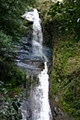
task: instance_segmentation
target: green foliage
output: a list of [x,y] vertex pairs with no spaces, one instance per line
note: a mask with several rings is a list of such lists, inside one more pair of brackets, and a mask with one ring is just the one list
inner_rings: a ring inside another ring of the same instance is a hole
[[19,1],[14,1],[16,0],[12,1],[14,0],[9,1],[11,0],[5,1],[6,0],[2,1],[2,0],[0,2],[1,3],[0,6],[0,29],[4,30],[6,33],[16,38],[16,37],[20,36],[18,35],[19,33],[19,28],[21,23],[20,16],[22,12],[21,2]]
[[8,36],[1,31],[0,32],[0,62],[8,58],[9,56],[10,58],[10,56],[13,52],[13,46],[12,41],[12,37],[8,35]]
[[[62,3],[56,2],[58,3],[53,4],[47,12],[48,18],[49,16],[49,21],[52,24],[53,28],[51,26],[51,30],[50,30],[53,37],[54,47],[53,51],[54,51],[53,61],[53,65],[54,67],[52,73],[52,82],[51,95],[52,99],[56,94],[59,98],[59,102],[57,103],[61,108],[62,110],[66,111],[69,115],[74,117],[77,120],[79,120],[80,118],[80,40],[79,42],[80,38],[80,1],[76,0],[64,0],[64,2]],[[54,31],[54,35],[53,33]]]
[[22,77],[25,76],[21,71],[20,69],[19,71],[19,67],[18,69],[14,63],[14,58],[13,60],[14,52],[13,53],[14,49],[12,41],[12,37],[8,35],[4,34],[1,30],[0,35],[0,79],[2,82],[3,80],[6,85],[7,82],[10,83],[15,86],[15,85],[19,85],[21,82],[19,81],[23,81],[25,78]]
[[20,113],[18,113],[19,109],[21,103],[20,102],[22,96],[20,95],[22,95],[22,91],[25,91],[21,89],[22,84],[26,81],[26,77],[25,73],[24,73],[18,68],[17,67],[12,61],[8,61],[4,60],[5,61],[0,62],[0,105],[1,103],[0,112],[0,119],[3,120],[20,120]]
[[[8,1],[4,0],[0,0],[0,30],[6,31],[4,32],[6,33],[11,36],[12,36],[12,37],[15,42],[18,38],[19,40],[19,37],[23,34],[25,29],[24,28],[25,21],[24,23],[21,17],[24,13],[26,9],[27,11],[29,7],[29,6],[34,4],[35,3],[35,0],[32,1],[30,0],[26,0],[28,1],[24,0],[23,1],[21,0],[16,0],[18,1],[14,0],[6,0]],[[34,3],[32,2],[34,1]]]
[[79,102],[80,98],[80,52],[79,45],[80,47],[80,42],[76,42],[76,41],[66,37],[65,41],[64,38],[64,37],[62,38],[58,38],[60,39],[57,44],[55,48],[54,46],[54,58],[53,63],[54,61],[54,68],[52,74],[52,82],[53,80],[51,92],[52,96],[54,95],[58,95],[59,97],[59,103],[62,109],[66,111],[67,111],[67,113],[71,116],[72,116],[78,120],[80,119],[80,100]]
[[[0,110],[0,119],[3,120],[20,120],[21,117],[19,112],[19,108],[21,103],[20,104],[21,100],[22,94],[19,89],[21,89],[19,87],[14,90],[14,92],[11,88],[10,90],[5,87],[3,82],[0,81],[0,97],[1,95],[0,100],[0,105],[1,103]],[[17,95],[16,93],[17,91]]]
[[22,94],[21,90],[24,91],[21,88],[22,84],[26,81],[26,76],[24,72],[19,68],[17,66],[15,62],[15,57],[16,55],[15,50],[18,48],[15,48],[15,44],[17,44],[28,28],[28,23],[20,17],[24,14],[24,12],[27,10],[32,6],[30,5],[34,6],[36,0],[4,0],[0,0],[0,120],[20,120],[20,117],[18,113],[18,109],[20,104],[20,97],[22,96],[18,96]]
[[48,11],[48,15],[51,17],[49,18],[55,21],[56,20],[58,22],[59,26],[59,31],[63,32],[61,33],[66,33],[71,32],[69,33],[74,34],[75,38],[75,40],[79,40],[80,38],[80,19],[79,21],[80,17],[80,6],[78,2],[73,0],[74,1],[69,0],[71,1],[67,0],[69,1],[62,3],[57,2],[56,4],[51,6],[50,10]]
[[72,114],[75,118],[76,116],[76,119],[80,119],[80,93],[79,95],[80,89],[80,70],[79,69],[77,70],[67,77],[68,81],[68,83],[65,88],[64,97],[64,101],[65,99],[66,104],[68,104],[68,108],[64,106],[68,113]]

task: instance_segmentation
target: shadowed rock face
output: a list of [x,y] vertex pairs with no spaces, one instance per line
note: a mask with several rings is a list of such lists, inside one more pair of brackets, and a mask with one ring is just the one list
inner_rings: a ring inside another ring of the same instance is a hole
[[[31,75],[35,76],[39,74],[41,70],[42,72],[43,68],[44,57],[42,56],[37,55],[33,54],[32,41],[31,30],[29,35],[29,32],[28,35],[23,37],[20,44],[16,47],[18,47],[18,50],[15,52],[17,53],[16,60],[18,66],[22,68],[25,72],[27,72]],[[51,49],[44,46],[43,47],[43,54],[44,54],[47,56],[48,60],[48,67],[50,67],[50,62],[52,54],[52,53]]]
[[42,57],[33,55],[32,42],[32,40],[28,39],[30,38],[24,37],[22,39],[21,45],[20,43],[18,47],[19,49],[15,52],[17,52],[16,61],[18,66],[20,67],[27,72],[32,75],[33,73],[34,76],[39,74],[40,72],[41,70],[42,72],[43,66],[43,61]]

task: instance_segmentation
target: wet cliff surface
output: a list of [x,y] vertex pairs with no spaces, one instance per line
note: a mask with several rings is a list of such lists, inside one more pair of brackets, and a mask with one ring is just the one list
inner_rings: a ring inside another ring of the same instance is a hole
[[[56,21],[53,22],[50,22],[45,24],[45,29],[44,33],[45,37],[45,42],[47,38],[47,44],[51,43],[50,44],[50,45],[53,50],[53,57],[52,62],[53,64],[52,71],[50,79],[50,97],[52,109],[53,115],[55,120],[74,120],[78,119],[79,117],[79,106],[76,105],[79,105],[79,97],[80,85],[79,81],[80,77],[79,75],[80,65],[80,48],[79,50],[80,43],[79,41],[75,41],[73,36],[69,34],[60,35],[62,34],[60,33],[59,32],[58,27],[59,27]],[[78,118],[77,117],[78,114]]]

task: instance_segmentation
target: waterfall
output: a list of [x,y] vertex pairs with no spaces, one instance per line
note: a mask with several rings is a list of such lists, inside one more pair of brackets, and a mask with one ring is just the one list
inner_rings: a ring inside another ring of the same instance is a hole
[[47,73],[48,71],[47,64],[48,63],[44,62],[44,67],[43,71],[40,71],[42,72],[38,75],[39,81],[39,86],[36,87],[34,91],[33,89],[31,96],[32,96],[32,101],[31,99],[32,103],[31,101],[32,104],[31,106],[32,108],[32,120],[51,120],[51,112],[49,102],[48,96],[49,88],[49,81],[48,83],[49,75]]
[[40,118],[39,120],[50,120],[50,113],[51,115],[50,111],[51,113],[50,109],[48,97],[49,87],[49,81],[48,83],[49,75],[47,73],[48,71],[47,64],[45,61],[44,65],[45,65],[44,69],[41,73],[41,75],[40,73],[38,77],[39,77],[40,86],[39,84],[39,89],[43,90],[41,91],[42,93],[41,94],[41,98],[40,99],[41,105]]
[[[40,72],[42,73],[39,73],[37,77],[39,81],[39,85],[35,87],[35,90],[34,88],[32,92],[31,90],[31,95],[30,93],[31,99],[30,103],[31,105],[32,116],[31,120],[52,120],[51,117],[51,110],[50,108],[48,95],[49,91],[49,83],[48,79],[49,81],[48,68],[47,63],[47,59],[43,52],[43,45],[42,47],[43,38],[41,25],[41,21],[39,17],[38,11],[36,9],[32,10],[34,11],[26,12],[22,17],[29,21],[33,22],[33,33],[32,46],[34,59],[36,57],[40,57],[41,59],[44,58],[44,69]],[[24,109],[24,112],[22,114],[23,119],[21,120],[27,120],[26,115],[25,116],[26,112]],[[25,111],[25,115],[24,113]]]

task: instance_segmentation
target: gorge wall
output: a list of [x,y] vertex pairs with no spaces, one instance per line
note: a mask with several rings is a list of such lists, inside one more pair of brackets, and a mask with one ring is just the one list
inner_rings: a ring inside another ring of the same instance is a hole
[[[79,101],[80,82],[79,83],[80,75],[80,48],[79,50],[80,45],[80,41],[76,41],[74,40],[74,36],[68,33],[64,34],[61,34],[58,28],[59,27],[59,23],[58,25],[57,21],[47,21],[44,26],[44,38],[46,43],[52,48],[53,52],[52,64],[53,64],[50,80],[50,97],[53,114],[54,117],[55,115],[55,120],[73,120],[77,119],[78,120],[79,116],[79,107],[77,105],[79,104],[78,99]],[[76,101],[77,103],[77,104],[75,103]],[[78,113],[78,118],[77,116]]]

